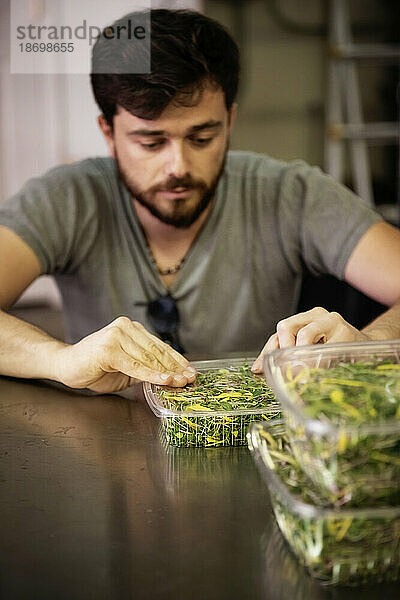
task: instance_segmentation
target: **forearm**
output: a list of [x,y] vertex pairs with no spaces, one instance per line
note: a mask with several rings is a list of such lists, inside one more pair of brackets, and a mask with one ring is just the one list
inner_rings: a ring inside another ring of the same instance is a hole
[[362,332],[368,336],[372,340],[383,340],[400,339],[400,299],[393,306],[378,317],[363,329]]
[[128,317],[119,317],[108,325],[84,338],[75,344],[69,345],[55,339],[34,326],[18,319],[0,310],[0,375],[28,378],[47,379],[62,383],[72,388],[88,388],[99,393],[111,393],[122,390],[139,380],[148,381],[157,385],[169,385],[181,387],[194,380],[196,376],[195,370],[186,359],[169,346],[148,332],[140,323],[131,321]]
[[0,310],[0,374],[9,376],[25,378],[50,379],[56,381],[60,381],[55,360],[58,350],[66,346],[63,342],[56,340],[36,327],[12,316]]

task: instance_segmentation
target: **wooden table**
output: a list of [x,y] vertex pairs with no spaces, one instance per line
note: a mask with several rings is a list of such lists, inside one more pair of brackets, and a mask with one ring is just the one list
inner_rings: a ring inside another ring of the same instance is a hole
[[87,396],[51,387],[43,383],[0,378],[0,600],[112,600],[248,600],[298,600],[399,598],[400,584],[345,590],[323,588],[306,574],[287,549],[276,527],[266,488],[259,478],[247,448],[174,449],[166,447],[159,435],[159,423],[138,393],[130,400],[115,396]]

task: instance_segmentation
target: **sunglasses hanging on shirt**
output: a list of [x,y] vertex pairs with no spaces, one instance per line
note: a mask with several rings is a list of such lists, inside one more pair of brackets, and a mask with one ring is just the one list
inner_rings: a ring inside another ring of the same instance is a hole
[[[147,303],[147,318],[151,326],[161,340],[167,343],[182,355],[185,351],[180,342],[178,330],[180,319],[178,308],[175,299],[169,294],[160,296],[154,300]],[[143,305],[143,303],[136,303],[136,305]]]

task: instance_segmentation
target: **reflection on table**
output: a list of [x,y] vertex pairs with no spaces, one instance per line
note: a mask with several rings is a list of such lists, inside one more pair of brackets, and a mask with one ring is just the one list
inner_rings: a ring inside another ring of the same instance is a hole
[[[271,509],[267,490],[259,478],[247,447],[225,448],[174,448],[166,445],[160,434],[158,421],[145,404],[138,388],[129,400],[118,396],[89,396],[55,388],[43,383],[0,378],[0,513],[2,525],[0,540],[0,596],[6,599],[74,600],[87,599],[205,600],[245,599],[254,600],[324,600],[328,598],[376,598],[369,589],[345,591],[327,590],[308,577],[282,543]],[[386,600],[399,597],[400,585],[379,587]]]

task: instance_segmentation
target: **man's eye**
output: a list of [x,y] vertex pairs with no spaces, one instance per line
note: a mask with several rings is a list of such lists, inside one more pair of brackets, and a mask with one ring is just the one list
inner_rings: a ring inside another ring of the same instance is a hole
[[210,143],[213,139],[212,137],[195,137],[197,138],[192,138],[192,142],[193,142],[199,145],[206,145]]
[[151,150],[153,150],[159,148],[162,144],[162,142],[160,140],[159,142],[143,143],[141,143],[141,146],[146,149]]

